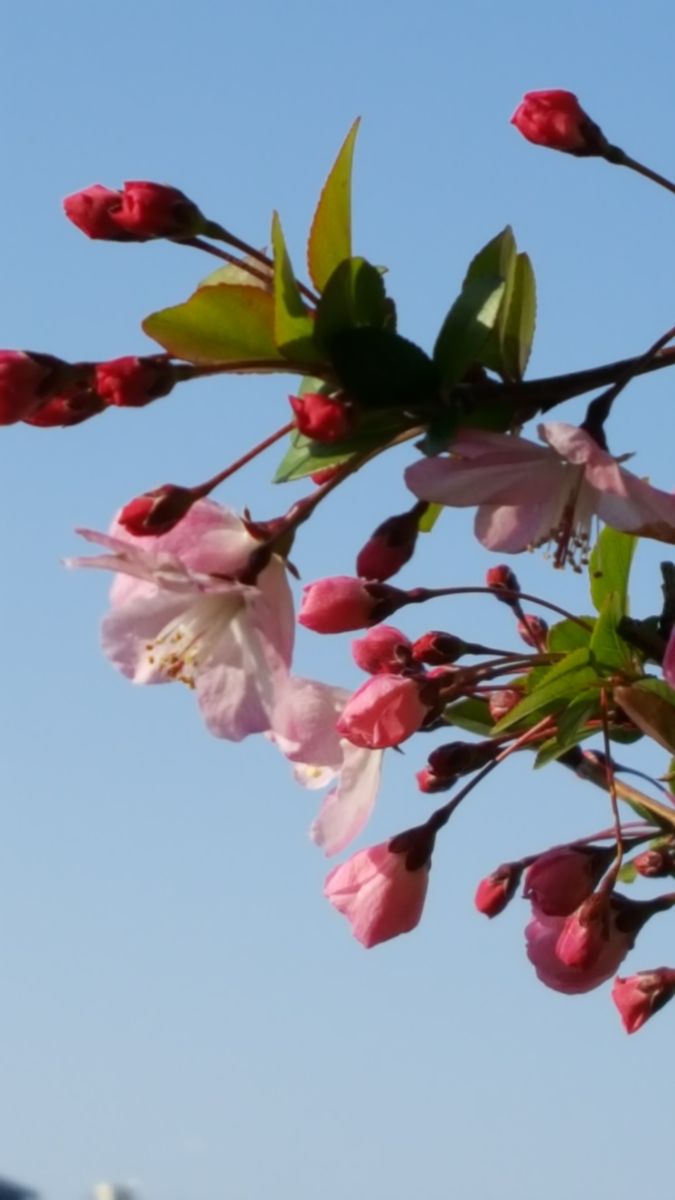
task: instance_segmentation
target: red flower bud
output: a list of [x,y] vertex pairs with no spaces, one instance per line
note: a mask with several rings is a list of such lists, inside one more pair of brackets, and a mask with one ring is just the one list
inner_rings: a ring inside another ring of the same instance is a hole
[[618,1010],[626,1032],[631,1034],[637,1031],[675,995],[675,970],[664,967],[648,971],[643,971],[626,978],[617,977],[612,990],[612,998]]
[[294,413],[296,426],[301,434],[320,443],[331,444],[346,439],[353,426],[352,414],[341,398],[315,393],[308,393],[301,396],[290,396],[289,400]]
[[123,188],[120,208],[111,214],[116,226],[137,240],[165,237],[171,238],[195,236],[204,230],[206,222],[198,207],[181,191],[171,186],[145,181],[126,181]]
[[416,778],[419,790],[425,794],[434,794],[450,790],[458,780],[459,776],[455,775],[439,776],[427,766],[416,773]]
[[407,593],[377,582],[367,583],[352,577],[338,576],[327,578],[305,586],[298,621],[302,625],[318,633],[337,633],[366,628],[383,620],[407,601]]
[[71,391],[52,397],[39,407],[31,416],[24,419],[26,423],[36,427],[69,427],[80,423],[102,412],[106,406],[104,402],[92,389],[86,388],[78,389],[74,387]]
[[[358,575],[363,578],[383,581],[398,572],[413,555],[419,530],[420,506],[416,504],[410,511],[390,517],[378,526],[357,556],[356,569]],[[427,504],[423,503],[421,507],[425,509]]]
[[50,384],[63,364],[55,357],[13,350],[0,351],[0,425],[8,425],[29,418],[47,399],[50,392]]
[[114,360],[97,364],[95,390],[105,403],[123,407],[141,407],[170,392],[174,385],[176,377],[174,368],[164,358],[124,356]]
[[167,533],[181,521],[197,498],[193,490],[171,484],[167,484],[138,496],[123,507],[117,520],[128,532],[135,536],[157,536]]
[[531,647],[537,648],[544,644],[549,627],[546,621],[534,614],[524,614],[524,619],[518,621],[517,626],[518,633],[525,644]]
[[526,94],[510,120],[526,139],[535,144],[581,156],[605,155],[609,147],[604,134],[585,112],[574,94],[566,90],[554,89],[526,93]]
[[497,916],[504,910],[514,895],[522,873],[522,865],[518,863],[507,863],[501,865],[489,876],[480,881],[475,895],[474,902],[477,910],[490,918]]
[[487,587],[494,589],[496,593],[502,591],[515,592],[515,596],[503,596],[497,595],[498,599],[512,607],[518,603],[517,595],[520,591],[520,586],[517,577],[509,566],[502,564],[487,570],[485,583]]
[[429,631],[416,640],[412,647],[412,657],[415,662],[427,664],[433,666],[439,666],[453,663],[465,653],[466,643],[453,635],[440,631]]
[[392,626],[380,625],[372,628],[363,637],[352,642],[352,655],[357,665],[363,670],[371,674],[400,674],[410,663],[410,642],[402,632]]
[[113,214],[119,211],[122,201],[122,193],[108,189],[100,184],[96,184],[66,197],[63,203],[65,214],[72,223],[89,237],[93,239],[121,241],[146,240],[141,237],[136,238],[131,234],[124,231],[113,219]]
[[662,878],[673,874],[675,863],[672,846],[660,846],[646,850],[633,859],[633,864],[640,875],[649,878]]
[[330,466],[317,470],[310,475],[311,480],[319,486],[332,480],[339,472],[342,466],[338,465]]

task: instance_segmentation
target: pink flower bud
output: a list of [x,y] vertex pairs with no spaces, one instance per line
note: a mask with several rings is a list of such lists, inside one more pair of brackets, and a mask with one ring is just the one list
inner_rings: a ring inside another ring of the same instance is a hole
[[341,469],[341,465],[333,465],[318,470],[309,475],[312,481],[319,486],[330,481],[332,479],[338,474]]
[[0,425],[6,425],[25,420],[43,404],[48,397],[50,380],[54,373],[55,368],[61,365],[59,360],[46,355],[33,355],[27,352],[12,350],[0,351]]
[[648,1019],[668,1003],[675,994],[675,970],[664,967],[653,970],[639,972],[629,977],[616,979],[612,991],[612,998],[618,1010],[626,1032],[631,1034],[639,1030]]
[[506,565],[502,564],[487,570],[485,579],[486,585],[497,593],[502,592],[511,592],[516,594],[512,596],[508,595],[501,596],[497,595],[498,599],[512,607],[518,603],[517,595],[520,591],[520,585],[514,572]]
[[124,183],[120,207],[110,214],[117,227],[137,240],[167,237],[176,238],[195,236],[204,230],[206,222],[198,207],[181,191],[173,187],[148,181],[128,181]]
[[[416,504],[411,511],[390,517],[378,526],[368,541],[359,552],[356,562],[356,571],[359,577],[383,581],[397,573],[413,555],[419,530],[420,506]],[[426,509],[426,504],[422,504],[422,509]]]
[[170,392],[175,382],[175,370],[164,358],[125,356],[110,361],[96,364],[95,387],[98,394],[107,404],[123,407],[141,407]]
[[410,664],[410,653],[411,643],[401,631],[389,625],[380,625],[372,628],[363,637],[352,642],[352,655],[358,667],[372,675],[383,674],[398,674]]
[[562,845],[549,850],[534,860],[525,875],[523,896],[530,900],[536,913],[551,916],[566,916],[573,912],[590,896],[615,855],[614,847]]
[[433,836],[425,826],[400,835],[388,842],[360,851],[331,871],[325,881],[324,894],[333,906],[349,920],[354,936],[368,948],[414,929],[420,921],[427,892]]
[[517,630],[523,642],[527,645],[531,647],[537,648],[545,643],[546,637],[549,629],[547,622],[534,614],[524,614],[524,619],[519,620],[517,624]]
[[662,878],[673,874],[675,867],[675,861],[673,853],[673,846],[654,847],[643,852],[633,859],[633,864],[639,874],[648,878]]
[[366,681],[348,700],[337,723],[337,730],[355,745],[370,749],[380,749],[398,745],[420,729],[435,707],[437,697],[434,685],[416,676],[377,675]]
[[489,876],[480,881],[475,895],[474,902],[477,910],[490,918],[497,916],[504,910],[514,895],[522,873],[522,865],[518,863],[507,863],[501,865]]
[[25,423],[38,427],[67,427],[76,425],[102,412],[106,406],[103,400],[90,388],[73,388],[48,400],[28,417],[24,419]]
[[440,631],[429,631],[415,641],[412,648],[412,656],[415,662],[427,664],[433,666],[440,666],[453,663],[465,653],[466,643],[453,635]]
[[344,440],[353,428],[353,415],[342,399],[318,393],[307,393],[301,396],[290,396],[289,400],[294,413],[296,426],[301,434],[320,443],[330,444]]
[[[577,910],[567,917],[558,938],[555,949],[556,957],[566,966],[583,970],[592,968],[597,961],[611,937],[619,936],[614,926],[610,924],[610,910],[609,897],[605,894],[596,893],[584,900]],[[632,945],[632,940],[626,950]]]
[[607,141],[602,132],[581,107],[576,96],[569,91],[554,89],[526,93],[510,120],[526,139],[535,144],[581,156],[604,155],[609,148]]
[[120,211],[122,200],[122,193],[96,184],[68,196],[63,203],[65,214],[72,223],[90,238],[100,240],[128,241],[133,240],[144,241],[143,237],[136,238],[121,228],[113,218],[113,214]]
[[496,723],[516,706],[523,698],[523,693],[517,689],[510,689],[496,689],[489,694],[488,703],[489,711],[493,721]]
[[128,533],[138,537],[149,536],[156,537],[167,533],[181,521],[198,498],[193,490],[175,485],[167,484],[139,496],[125,505],[119,514],[118,521]]
[[318,633],[339,633],[365,628],[382,620],[407,600],[407,594],[379,583],[367,583],[352,577],[338,576],[326,578],[305,586],[298,618],[300,624]]

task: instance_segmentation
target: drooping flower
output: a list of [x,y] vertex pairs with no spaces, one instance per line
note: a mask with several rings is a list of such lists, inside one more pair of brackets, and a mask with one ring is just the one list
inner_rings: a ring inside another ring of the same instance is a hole
[[618,1010],[626,1032],[631,1034],[639,1030],[648,1019],[668,1003],[675,994],[675,970],[665,967],[639,972],[627,978],[617,977],[612,990],[612,998]]
[[399,674],[410,665],[412,645],[406,635],[396,628],[388,625],[380,625],[372,628],[361,638],[353,641],[351,647],[354,660],[361,669],[370,674]]
[[96,557],[70,560],[69,565],[105,568],[116,573],[111,593],[111,609],[102,624],[103,652],[123,674],[139,685],[179,680],[195,690],[203,718],[212,734],[234,740],[269,729],[279,691],[286,686],[294,636],[292,599],[283,562],[274,556],[253,586],[238,583],[235,576],[246,567],[257,543],[236,514],[208,500],[198,501],[175,529],[150,541],[140,542],[115,521],[109,535],[86,530],[79,531],[87,540],[102,545],[109,553]]
[[451,444],[451,456],[427,458],[408,467],[405,480],[415,495],[429,501],[462,508],[479,505],[474,529],[479,540],[489,550],[516,553],[549,543],[555,547],[554,564],[559,567],[586,561],[594,515],[615,529],[675,544],[675,496],[657,489],[620,466],[618,461],[600,447],[585,430],[560,422],[539,425],[538,434],[547,445],[541,446],[523,438],[484,431],[466,431]]
[[568,994],[580,994],[594,989],[613,976],[634,942],[634,936],[623,934],[617,930],[614,920],[609,930],[609,936],[604,940],[597,956],[593,962],[583,967],[567,965],[558,957],[557,947],[568,917],[547,917],[542,914],[532,919],[525,929],[527,956],[534,967],[539,980],[551,989]]
[[573,93],[562,89],[551,89],[527,92],[510,120],[523,136],[532,143],[579,156],[592,156],[603,155],[609,146],[599,127],[586,113]]
[[332,905],[349,920],[355,938],[368,948],[414,929],[421,918],[427,891],[433,841],[433,835],[423,826],[388,841],[361,851],[333,869],[326,878],[324,892]]
[[355,745],[374,749],[396,746],[419,730],[436,705],[437,693],[433,685],[422,676],[383,675],[372,676],[350,697],[338,721],[338,730]]
[[338,718],[349,696],[346,690],[308,679],[290,676],[287,686],[279,694],[269,735],[281,751],[294,765],[295,779],[307,788],[318,789],[333,785],[323,800],[321,808],[310,829],[310,837],[329,856],[340,852],[362,831],[369,819],[379,790],[383,752],[357,747],[340,735],[337,726]]
[[524,881],[524,898],[531,900],[535,915],[566,916],[574,912],[591,894],[615,855],[614,847],[584,846],[567,844],[552,848],[537,857],[527,870]]

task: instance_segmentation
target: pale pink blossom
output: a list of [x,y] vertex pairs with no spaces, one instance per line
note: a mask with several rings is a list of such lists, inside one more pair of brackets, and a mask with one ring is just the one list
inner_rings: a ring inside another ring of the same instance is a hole
[[613,847],[577,846],[568,844],[555,847],[538,856],[528,868],[524,880],[524,898],[531,900],[534,912],[552,916],[566,916],[573,912],[589,897],[615,855]]
[[279,690],[286,685],[293,644],[294,628],[292,598],[283,562],[274,556],[253,585],[240,584],[234,577],[245,568],[258,544],[235,513],[208,500],[198,501],[174,530],[147,541],[132,537],[116,520],[109,535],[80,529],[84,538],[102,546],[109,552],[97,557],[70,560],[69,565],[109,569],[116,574],[111,591],[111,608],[102,625],[103,652],[123,674],[137,684],[155,684],[179,680],[195,690],[203,718],[212,734],[237,741],[251,733],[268,730]]
[[311,790],[333,785],[322,801],[322,806],[310,829],[310,837],[329,856],[341,852],[362,830],[370,818],[380,785],[383,751],[357,747],[340,735],[336,722],[350,694],[345,690],[312,680],[290,677],[286,688],[280,692],[272,720],[270,738],[294,765],[294,775],[298,782]]
[[392,850],[398,839],[360,851],[330,872],[325,881],[324,893],[332,905],[349,920],[354,936],[367,948],[412,930],[421,918],[427,890],[433,839],[424,831],[419,832],[428,839],[428,853],[423,852],[411,867],[407,847],[397,850]]
[[653,487],[622,467],[614,457],[602,449],[585,430],[563,423],[546,423],[537,428],[544,447],[520,437],[478,430],[462,432],[450,446],[451,455],[427,458],[408,467],[405,480],[414,494],[422,499],[451,506],[478,506],[475,529],[479,541],[490,550],[514,553],[551,542],[555,547],[555,566],[584,561],[590,540],[592,520],[595,516],[616,529],[674,544],[675,540],[675,496]]
[[617,977],[612,990],[612,998],[618,1010],[626,1032],[631,1034],[637,1031],[675,995],[675,970],[665,967],[639,972],[627,978]]
[[387,675],[372,676],[348,700],[338,722],[338,730],[355,745],[375,749],[396,746],[419,730],[432,709],[437,697],[427,698],[425,691],[433,687],[424,677]]

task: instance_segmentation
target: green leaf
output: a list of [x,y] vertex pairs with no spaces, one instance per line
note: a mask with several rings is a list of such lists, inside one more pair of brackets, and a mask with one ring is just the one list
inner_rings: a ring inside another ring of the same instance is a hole
[[548,670],[535,688],[494,726],[493,733],[499,733],[526,718],[536,714],[538,718],[549,712],[559,711],[581,691],[586,689],[599,679],[597,673],[591,662],[588,648],[581,648],[567,655],[565,659],[555,665]]
[[650,737],[671,753],[675,753],[675,691],[663,681],[649,677],[629,686],[620,686],[613,689],[614,699],[643,733]]
[[618,881],[625,884],[631,884],[636,880],[638,873],[634,860],[630,860],[623,863],[618,872],[617,877]]
[[329,444],[312,441],[296,431],[291,434],[289,447],[276,472],[273,482],[280,483],[295,481],[330,466],[340,465],[358,454],[383,446],[403,428],[400,414],[382,412],[377,414],[366,414],[361,418],[358,428],[350,438],[342,442]]
[[628,585],[632,561],[638,539],[633,535],[622,532],[606,526],[602,531],[592,552],[589,563],[589,575],[592,600],[597,610],[601,611],[608,595],[614,592],[619,597],[620,616],[628,614]]
[[470,698],[447,706],[444,711],[443,718],[448,724],[479,735],[485,736],[489,735],[492,729],[493,723],[489,710],[488,702],[477,698]]
[[435,525],[445,506],[430,502],[427,507],[426,511],[422,514],[419,521],[418,528],[420,533],[427,533],[431,532]]
[[352,253],[351,238],[351,180],[354,146],[360,121],[360,117],[353,124],[329,174],[320,197],[310,230],[307,255],[310,276],[316,288],[322,291],[336,267],[344,260],[350,258]]
[[528,254],[520,253],[511,265],[507,281],[506,294],[499,317],[498,330],[500,349],[500,364],[497,369],[504,379],[520,382],[524,374],[530,357],[536,322],[536,287],[534,274]]
[[[185,303],[153,313],[143,321],[143,330],[173,356],[197,363],[265,363],[259,369],[283,369],[277,365],[284,362],[274,338],[274,299],[267,291],[256,287],[223,284],[199,288]],[[251,365],[248,369],[255,370],[257,366]]]
[[589,645],[596,618],[582,616],[580,620],[586,621],[590,627],[586,629],[574,621],[567,619],[557,623],[550,628],[547,635],[547,647],[549,651],[557,653],[566,653]]
[[611,592],[606,595],[590,641],[590,650],[597,663],[606,671],[633,667],[633,657],[630,646],[619,636],[617,628],[622,615],[622,602],[619,593]]
[[585,722],[598,710],[598,691],[588,690],[577,695],[557,717],[557,734],[540,745],[535,762],[535,767],[539,768],[554,760],[586,738],[594,735],[597,731],[584,729]]
[[286,356],[298,361],[306,362],[321,361],[321,354],[314,340],[314,323],[303,301],[291,264],[278,214],[274,212],[272,224],[272,241],[274,256],[274,334],[277,347]]
[[262,273],[266,277],[262,280],[258,274],[253,275],[242,266],[236,263],[226,264],[210,273],[200,281],[198,287],[215,286],[219,284],[238,285],[261,288],[272,293],[274,286],[274,273],[272,265],[266,266],[251,256],[245,256],[241,260],[242,264],[249,263],[258,273]]
[[462,287],[463,288],[477,280],[487,277],[497,277],[506,280],[516,256],[516,243],[511,226],[507,225],[504,229],[486,244],[474,257],[470,263]]
[[387,301],[381,273],[363,258],[355,257],[343,261],[336,267],[327,283],[316,312],[315,333],[318,342],[328,345],[333,336],[349,329],[361,327],[385,328],[389,323],[391,314]]
[[434,347],[433,358],[439,369],[445,387],[451,387],[462,380],[470,366],[480,361],[480,354],[496,324],[506,283],[496,274],[469,279],[464,285],[460,294],[445,318]]
[[330,341],[330,355],[340,385],[365,409],[381,408],[414,410],[430,403],[437,398],[440,381],[437,368],[421,348],[395,333],[384,329],[358,328],[338,333]]

